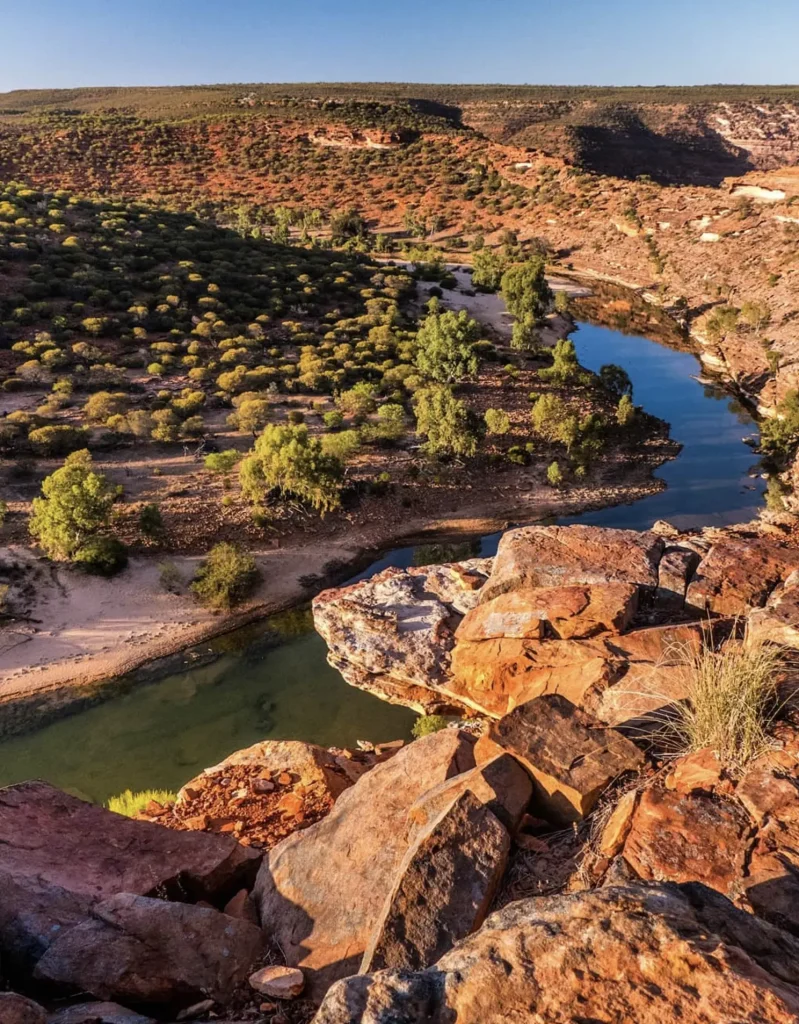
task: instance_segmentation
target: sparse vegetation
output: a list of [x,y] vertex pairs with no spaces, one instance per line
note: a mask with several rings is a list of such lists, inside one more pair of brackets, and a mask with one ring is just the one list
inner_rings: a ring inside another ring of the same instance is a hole
[[191,589],[201,603],[217,609],[228,610],[249,596],[258,581],[259,574],[255,560],[250,554],[242,551],[233,544],[223,542],[214,546],[199,568],[191,585]]
[[161,789],[151,789],[134,793],[129,789],[116,796],[109,799],[106,805],[110,811],[128,817],[134,817],[143,811],[152,801],[162,806],[173,804],[177,798],[177,793]]

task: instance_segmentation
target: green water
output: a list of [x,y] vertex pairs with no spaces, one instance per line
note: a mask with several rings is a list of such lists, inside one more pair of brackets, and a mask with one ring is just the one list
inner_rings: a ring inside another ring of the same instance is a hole
[[327,746],[353,746],[359,738],[375,742],[408,737],[415,715],[406,709],[392,706],[347,685],[337,671],[326,665],[326,644],[313,630],[310,614],[293,612],[247,628],[196,649],[202,655],[214,648],[220,655],[214,662],[178,672],[26,735],[6,740],[0,747],[0,786],[38,776],[91,801],[103,801],[126,789],[175,788],[235,750],[265,739],[301,739]]

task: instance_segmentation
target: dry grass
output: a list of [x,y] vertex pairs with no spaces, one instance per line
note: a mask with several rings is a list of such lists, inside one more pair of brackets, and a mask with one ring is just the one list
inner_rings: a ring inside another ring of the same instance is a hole
[[688,700],[673,703],[665,716],[664,730],[676,753],[685,754],[708,748],[714,750],[721,762],[731,769],[740,769],[769,748],[769,731],[779,711],[777,684],[783,654],[779,647],[755,642],[746,636],[741,640],[729,639],[719,650],[686,648],[683,655],[690,674]]

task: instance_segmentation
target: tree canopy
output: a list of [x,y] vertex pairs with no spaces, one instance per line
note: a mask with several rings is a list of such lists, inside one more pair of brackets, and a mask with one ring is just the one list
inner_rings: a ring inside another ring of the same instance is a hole
[[523,263],[511,266],[503,273],[501,281],[501,291],[509,311],[518,318],[530,313],[537,320],[545,313],[552,299],[552,294],[545,277],[545,261],[538,256]]
[[416,365],[423,374],[442,384],[451,384],[477,372],[478,359],[473,346],[481,337],[481,326],[463,310],[458,313],[452,311],[430,313],[423,322],[417,334],[417,346]]
[[305,425],[270,424],[258,437],[251,452],[243,461],[239,470],[243,496],[255,502],[261,501],[270,490],[277,489],[284,495],[294,496],[306,502],[322,514],[337,508],[340,503],[339,487],[344,470],[339,459],[325,452],[320,441],[310,435]]

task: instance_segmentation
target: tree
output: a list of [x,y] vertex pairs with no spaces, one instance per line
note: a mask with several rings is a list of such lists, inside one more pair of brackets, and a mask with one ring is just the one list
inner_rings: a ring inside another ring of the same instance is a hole
[[570,307],[570,302],[568,293],[563,290],[557,290],[554,295],[554,307],[557,312],[563,315],[568,314]]
[[420,389],[415,395],[415,408],[417,420],[417,432],[428,439],[425,447],[428,452],[434,454],[450,453],[458,455],[473,455],[477,446],[477,437],[471,428],[468,410],[464,402],[455,398],[450,388],[440,385],[435,385],[427,388]]
[[531,418],[534,430],[544,438],[551,441],[557,440],[560,426],[568,414],[568,406],[554,394],[546,394],[538,399],[531,412]]
[[582,373],[578,362],[573,342],[568,339],[561,339],[556,342],[553,352],[553,366],[539,370],[538,374],[541,379],[551,381],[558,384],[564,384],[574,380]]
[[259,578],[259,574],[255,560],[249,553],[243,552],[233,544],[223,542],[214,546],[198,569],[191,587],[200,602],[215,608],[228,609],[246,597],[254,588]]
[[510,420],[506,411],[500,409],[490,408],[485,411],[484,418],[488,433],[496,435],[504,435],[510,430]]
[[720,342],[729,334],[735,331],[738,323],[738,311],[735,307],[724,305],[716,308],[709,316],[704,325],[705,332],[709,340],[713,342]]
[[41,497],[33,499],[33,510],[29,525],[30,532],[50,558],[70,559],[90,537],[99,534],[108,527],[116,491],[104,475],[93,470],[92,458],[88,450],[84,449],[68,455],[63,466],[43,481]]
[[377,389],[374,385],[367,382],[360,382],[352,388],[342,392],[336,397],[336,404],[340,412],[344,415],[363,417],[375,410]]
[[486,291],[495,292],[500,286],[503,274],[507,266],[507,261],[493,250],[480,248],[474,255],[473,262],[472,284],[476,287]]
[[240,475],[243,496],[258,504],[269,490],[276,489],[285,495],[291,495],[307,502],[323,515],[340,504],[339,486],[343,475],[343,468],[339,459],[325,453],[319,440],[310,436],[306,425],[286,425],[270,424],[255,442],[252,452],[242,461]]
[[602,384],[609,393],[618,400],[625,395],[632,397],[633,393],[633,387],[629,376],[625,370],[616,364],[604,364],[599,371],[599,377]]
[[536,318],[528,313],[523,315],[514,322],[512,330],[511,347],[515,350],[533,352],[538,349],[539,337],[536,327]]
[[518,318],[530,313],[537,321],[546,311],[552,299],[552,294],[545,277],[545,263],[539,256],[521,264],[517,264],[507,269],[501,277],[501,291],[509,311]]
[[417,346],[416,365],[423,374],[442,384],[451,384],[477,372],[478,360],[473,345],[480,340],[481,329],[478,323],[463,310],[458,313],[451,311],[430,313],[423,322],[417,334]]
[[271,406],[267,399],[248,397],[237,403],[235,412],[228,417],[228,424],[240,430],[252,433],[254,438],[267,424],[269,419]]
[[768,324],[771,318],[771,312],[767,303],[758,301],[748,301],[743,303],[740,313],[741,318],[748,326],[757,331],[759,331]]

